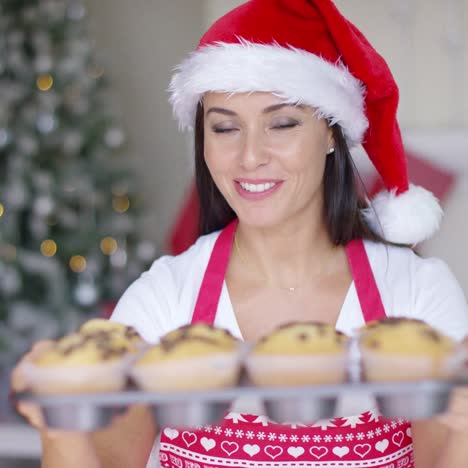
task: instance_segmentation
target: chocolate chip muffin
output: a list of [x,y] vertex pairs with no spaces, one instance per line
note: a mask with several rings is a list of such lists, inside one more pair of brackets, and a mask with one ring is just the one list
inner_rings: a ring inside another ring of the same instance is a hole
[[121,336],[137,347],[144,345],[145,343],[143,339],[133,327],[119,323],[104,319],[95,318],[86,322],[80,327],[79,332],[82,335],[99,337],[104,335],[108,336],[112,335]]
[[167,343],[172,342],[177,342],[187,338],[206,340],[217,343],[221,346],[231,347],[234,343],[237,347],[238,342],[227,329],[220,328],[207,324],[199,321],[199,323],[184,325],[164,335],[161,340]]
[[250,379],[254,384],[262,386],[280,386],[331,383],[340,383],[346,381],[347,375],[347,359],[348,337],[340,332],[330,325],[317,322],[294,323],[283,325],[258,341],[246,360],[246,368]]
[[397,381],[439,378],[447,378],[453,375],[454,370],[453,366],[456,344],[453,340],[421,320],[399,317],[390,317],[379,321],[371,322],[360,330],[359,342],[361,351],[364,378],[369,381]]
[[150,391],[195,390],[229,387],[237,383],[240,371],[240,342],[236,339],[226,330],[203,324],[195,324],[181,327],[169,333],[161,338],[160,343],[147,349],[134,364],[131,373],[134,379],[141,388]]
[[37,356],[34,361],[26,365],[25,371],[34,392],[44,394],[115,391],[122,389],[126,382],[128,368],[132,360],[141,349],[143,341],[134,331],[128,327],[103,320],[93,320],[81,327],[78,333],[68,335],[58,340],[49,348]]

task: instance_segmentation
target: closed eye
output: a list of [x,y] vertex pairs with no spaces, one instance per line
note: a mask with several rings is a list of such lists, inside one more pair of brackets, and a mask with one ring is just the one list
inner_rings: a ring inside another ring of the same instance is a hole
[[219,128],[213,127],[212,130],[215,133],[223,134],[227,133],[231,133],[232,132],[237,131],[237,128]]
[[293,128],[299,125],[297,122],[291,122],[291,123],[276,125],[271,128],[276,129],[280,129],[278,130]]

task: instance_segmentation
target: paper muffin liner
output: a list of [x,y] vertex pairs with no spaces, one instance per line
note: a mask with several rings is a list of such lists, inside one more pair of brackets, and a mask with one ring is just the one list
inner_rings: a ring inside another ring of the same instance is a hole
[[246,360],[245,365],[247,373],[251,382],[258,386],[285,386],[323,384],[342,383],[347,380],[347,354],[344,349],[343,352],[331,355],[330,354],[318,355],[293,355],[289,356],[281,355],[261,355],[251,354]]
[[234,386],[238,383],[241,365],[241,360],[238,351],[228,353],[219,353],[202,356],[173,359],[161,362],[135,364],[130,370],[130,375],[140,388],[147,391],[168,391],[201,390],[224,388]]
[[124,358],[107,362],[84,365],[73,365],[59,364],[52,366],[39,366],[31,362],[23,363],[22,368],[28,386],[34,393],[43,394],[74,393],[86,393],[118,391],[123,389],[126,383],[127,375],[127,369],[134,356],[125,356]]
[[449,355],[445,357],[417,356],[407,354],[405,355],[387,353],[361,348],[361,362],[364,380],[374,382],[397,381],[410,381],[430,379],[449,379],[455,376],[456,372],[458,359],[455,354]]

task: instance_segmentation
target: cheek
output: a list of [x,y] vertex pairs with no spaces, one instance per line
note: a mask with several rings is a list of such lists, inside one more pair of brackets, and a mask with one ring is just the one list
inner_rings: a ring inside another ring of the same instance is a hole
[[231,165],[227,156],[226,153],[221,153],[220,151],[216,151],[214,148],[205,146],[204,156],[205,162],[212,177],[215,183],[219,186],[223,178],[231,173]]
[[314,178],[321,177],[324,171],[326,155],[324,153],[317,143],[308,141],[304,142],[302,141],[286,146],[282,152],[282,159],[288,170],[299,175],[307,175],[308,178],[313,173]]

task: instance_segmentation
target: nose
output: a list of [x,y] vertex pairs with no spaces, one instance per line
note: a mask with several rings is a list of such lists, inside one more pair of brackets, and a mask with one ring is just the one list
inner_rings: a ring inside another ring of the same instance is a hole
[[247,171],[253,171],[259,167],[268,163],[270,158],[263,142],[262,135],[255,131],[247,131],[244,133],[243,144],[239,156],[241,166]]

